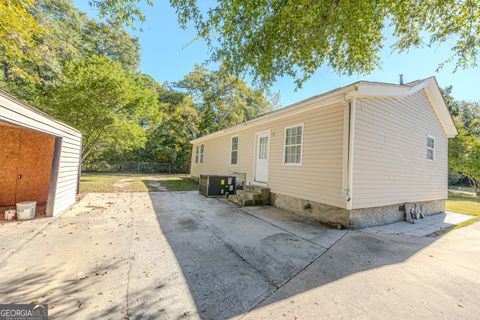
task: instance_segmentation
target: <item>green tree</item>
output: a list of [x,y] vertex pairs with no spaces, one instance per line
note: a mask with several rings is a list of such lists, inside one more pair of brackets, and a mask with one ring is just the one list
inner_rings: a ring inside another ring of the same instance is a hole
[[471,185],[475,188],[477,196],[480,196],[480,104],[476,103],[471,103],[462,101],[458,103],[459,107],[459,112],[455,120],[459,132],[458,136],[451,140],[449,144],[449,166],[454,172],[458,172],[467,177]]
[[[0,37],[0,65],[3,70],[0,80],[0,85],[18,97],[23,99],[34,105],[38,103],[37,98],[45,93],[45,85],[59,77],[62,70],[62,65],[68,61],[95,55],[108,57],[119,62],[126,70],[135,71],[139,64],[139,40],[131,36],[117,24],[110,22],[102,22],[89,18],[75,7],[71,0],[37,0],[34,7],[27,12],[29,20],[36,28],[29,33],[32,39],[28,42],[22,39],[27,35],[17,40],[23,43],[22,50],[17,50],[9,54],[2,47],[15,49],[8,37]],[[1,29],[3,25],[3,19],[0,19],[0,33],[17,34],[15,27],[25,29],[24,33],[29,30],[22,22],[26,17],[21,18],[16,15],[17,20]],[[21,1],[12,1],[12,3],[24,3]],[[10,17],[6,17],[6,22],[10,22]],[[0,6],[0,15],[3,14]]]
[[[197,0],[170,0],[178,15],[178,20],[183,29],[192,24],[196,27],[199,37],[205,39],[212,50],[212,60],[224,62],[230,73],[239,74],[248,71],[259,81],[270,84],[279,76],[289,75],[295,78],[298,86],[323,65],[327,65],[340,74],[369,73],[380,65],[379,53],[385,40],[382,33],[387,25],[391,27],[397,40],[392,49],[400,52],[415,47],[443,44],[451,46],[452,56],[445,62],[453,62],[460,68],[476,66],[480,47],[480,0],[401,0],[353,0],[331,1],[291,0],[217,0],[207,8],[199,6]],[[123,22],[134,24],[136,18],[144,19],[138,6],[143,0],[91,0],[103,16],[108,16]]]
[[67,63],[64,68],[60,79],[48,87],[47,94],[43,99],[44,110],[50,114],[80,130],[83,136],[83,161],[95,150],[110,149],[125,151],[133,150],[144,145],[146,141],[146,133],[141,120],[155,116],[155,92],[149,87],[145,83],[139,75],[125,71],[119,63],[105,57],[93,56],[89,58]]
[[189,163],[191,152],[191,147],[190,140],[196,136],[197,132],[197,124],[199,119],[197,111],[190,97],[185,93],[174,91],[170,87],[159,92],[158,96],[159,102],[158,107],[161,115],[161,119],[156,126],[147,132],[147,141],[143,153],[145,159],[149,159],[150,161],[168,163],[182,165]]
[[80,11],[76,8],[71,0],[37,0],[35,16],[40,25],[49,30],[48,36],[51,42],[55,43],[58,50],[58,58],[56,62],[62,62],[77,58],[86,57],[93,55],[104,56],[116,61],[120,63],[125,69],[132,70],[136,70],[139,64],[139,46],[138,39],[132,36],[120,26],[110,21],[103,22],[93,19],[89,19],[85,13]]
[[0,64],[2,68],[2,77],[7,78],[11,75],[32,81],[39,80],[29,73],[23,66],[27,63],[41,65],[43,60],[51,58],[52,49],[51,45],[45,41],[47,31],[37,20],[34,16],[35,8],[35,0],[0,0]]
[[217,71],[213,71],[202,68],[196,65],[194,70],[185,76],[183,80],[174,84],[175,87],[184,90],[191,96],[197,110],[199,118],[198,127],[198,134],[203,135],[234,125],[270,111],[272,107],[271,102],[266,98],[263,90],[258,89],[254,89],[248,86],[245,81],[235,76],[228,74],[226,70],[223,66]]

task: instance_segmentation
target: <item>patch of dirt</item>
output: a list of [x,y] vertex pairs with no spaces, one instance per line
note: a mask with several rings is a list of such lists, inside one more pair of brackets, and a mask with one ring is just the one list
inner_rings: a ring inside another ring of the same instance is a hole
[[130,184],[132,182],[136,180],[137,179],[132,179],[128,178],[130,179],[121,179],[113,184],[113,187],[122,189],[123,188],[127,188]]

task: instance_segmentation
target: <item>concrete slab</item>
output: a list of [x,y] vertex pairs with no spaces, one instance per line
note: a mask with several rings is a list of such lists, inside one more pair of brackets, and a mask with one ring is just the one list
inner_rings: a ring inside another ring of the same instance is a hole
[[[182,212],[187,212],[199,223],[204,225],[234,251],[260,272],[275,286],[279,286],[292,277],[324,252],[329,247],[323,247],[298,235],[309,232],[314,238],[315,234],[311,225],[305,223],[302,225],[293,223],[289,229],[282,229],[255,216],[228,202],[213,198],[206,198],[195,192],[178,193],[171,193],[175,199],[170,201],[180,204],[183,208]],[[334,229],[329,238],[338,240],[345,232],[337,232]],[[325,227],[317,225],[318,239],[326,232]],[[151,193],[152,199],[160,195]],[[286,216],[290,216],[290,213],[283,211]],[[283,224],[287,226],[287,220]]]
[[466,228],[454,231],[441,238],[416,237],[355,232],[350,232],[307,268],[269,297],[253,311],[240,315],[238,319],[379,319],[478,319],[480,308],[478,301],[480,294],[480,222]]
[[418,237],[427,236],[443,229],[457,225],[473,218],[472,216],[453,212],[446,212],[425,217],[424,219],[415,220],[414,224],[406,221],[402,221],[390,224],[380,226],[370,227],[356,230],[360,232],[381,233],[386,234],[405,235],[420,236]]
[[6,259],[8,255],[12,254],[26,243],[30,239],[34,237],[50,224],[54,218],[41,218],[27,221],[6,221],[2,220],[0,223],[0,261]]
[[[177,192],[173,193],[149,193],[163,231],[176,254],[197,306],[200,317],[210,319],[222,319],[234,316],[254,307],[276,289],[300,272],[326,251],[329,246],[344,235],[346,231],[329,230],[325,227],[317,224],[302,223],[292,214],[285,211],[275,212],[279,217],[283,215],[284,220],[276,225],[262,219],[225,200],[216,198],[206,198],[196,192]],[[327,243],[328,247],[323,247],[317,243]],[[199,274],[206,276],[199,282]],[[204,236],[196,235],[201,230]],[[235,261],[235,256],[242,261]],[[326,241],[321,240],[325,234]],[[310,239],[302,237],[307,235]]]
[[286,231],[325,248],[329,248],[345,234],[348,230],[338,230],[327,227],[317,222],[309,221],[304,218],[287,211],[271,206],[262,206],[258,207],[246,207],[241,210],[247,212],[264,221]]
[[[225,319],[250,309],[262,300],[264,296],[272,292],[275,287],[268,278],[248,262],[234,248],[240,249],[230,242],[226,241],[213,231],[214,226],[196,216],[170,193],[150,193],[160,226],[173,252],[183,275],[195,302],[199,317],[206,319]],[[181,194],[179,198],[185,198]]]
[[[180,318],[187,314],[195,318],[196,308],[178,263],[159,227],[147,193],[121,193],[117,194],[89,194],[70,210],[60,217],[50,221],[49,225],[27,241],[12,254],[0,262],[0,295],[3,303],[29,303],[33,301],[49,304],[49,313],[53,318],[66,319],[123,319],[137,315],[156,315],[153,317]],[[21,233],[23,224],[16,230]]]

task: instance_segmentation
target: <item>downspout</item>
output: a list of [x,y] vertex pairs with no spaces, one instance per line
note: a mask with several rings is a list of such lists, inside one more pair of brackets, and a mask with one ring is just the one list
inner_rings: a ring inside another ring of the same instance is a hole
[[347,189],[349,197],[347,204],[347,209],[352,211],[353,189],[353,163],[354,151],[355,129],[356,105],[356,96],[352,96],[350,103],[349,122],[348,157],[347,180]]
[[343,108],[344,116],[343,114],[344,119],[343,126],[343,142],[342,173],[342,196],[345,201],[346,208],[350,199],[350,194],[348,186],[348,173],[349,161],[348,163],[349,155],[350,128],[350,104],[347,100],[346,95],[343,95]]

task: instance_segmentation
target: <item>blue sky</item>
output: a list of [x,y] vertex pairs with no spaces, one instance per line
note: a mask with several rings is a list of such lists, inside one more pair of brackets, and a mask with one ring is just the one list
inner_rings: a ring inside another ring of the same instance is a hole
[[[298,101],[348,84],[358,80],[366,80],[398,83],[398,75],[402,73],[406,82],[435,75],[441,87],[453,85],[453,96],[458,99],[473,100],[480,100],[480,67],[464,70],[458,70],[453,74],[454,64],[448,65],[438,72],[435,72],[439,64],[450,56],[449,44],[434,48],[416,49],[400,54],[392,53],[390,46],[395,40],[389,36],[381,53],[382,63],[381,69],[375,71],[368,75],[355,75],[350,77],[338,76],[326,67],[319,69],[312,78],[305,83],[301,89],[295,90],[294,79],[286,77],[280,79],[271,87],[272,92],[280,92],[282,107]],[[194,28],[183,30],[179,28],[174,10],[169,6],[168,1],[156,0],[154,7],[145,7],[143,12],[146,16],[146,21],[142,26],[143,31],[135,30],[131,33],[139,37],[141,45],[141,71],[152,76],[161,84],[165,81],[174,82],[182,79],[184,75],[191,71],[195,63],[199,64],[205,61],[209,55],[206,45],[202,40],[192,41],[196,36]],[[97,17],[97,12],[89,6],[87,0],[75,0],[77,7],[92,17]]]

